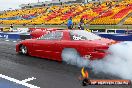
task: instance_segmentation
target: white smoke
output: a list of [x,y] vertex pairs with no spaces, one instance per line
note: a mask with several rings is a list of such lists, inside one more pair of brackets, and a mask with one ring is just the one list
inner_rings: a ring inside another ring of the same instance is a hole
[[111,53],[104,58],[100,60],[88,61],[90,60],[85,60],[79,56],[75,50],[72,51],[72,53],[67,50],[64,50],[62,54],[63,60],[70,64],[74,65],[78,65],[80,68],[80,66],[91,67],[95,73],[101,72],[105,72],[103,73],[114,75],[121,78],[126,79],[132,79],[132,42],[120,42],[122,43],[118,43],[111,46],[110,47],[107,51]]
[[122,78],[127,79],[132,79],[132,66],[131,68],[132,64],[132,42],[122,42],[111,46],[110,47],[108,51],[108,52],[112,53],[101,60],[92,61],[90,66],[92,67],[95,72],[102,72],[115,75]]
[[81,57],[80,56],[76,50],[75,49],[67,48],[62,51],[62,55],[63,61],[67,62],[69,64],[76,65],[80,67],[87,67],[89,63],[89,60],[84,59]]

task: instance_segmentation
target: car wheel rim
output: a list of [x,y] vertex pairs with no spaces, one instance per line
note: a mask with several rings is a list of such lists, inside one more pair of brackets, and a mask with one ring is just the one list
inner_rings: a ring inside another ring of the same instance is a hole
[[24,46],[22,46],[21,50],[23,54],[27,54],[27,48]]

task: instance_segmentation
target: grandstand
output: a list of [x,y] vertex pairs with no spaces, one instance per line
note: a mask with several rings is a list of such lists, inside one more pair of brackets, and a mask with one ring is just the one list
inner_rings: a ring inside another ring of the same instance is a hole
[[120,2],[114,6],[110,8],[108,8],[110,9],[105,12],[101,14],[99,14],[101,15],[90,23],[91,24],[105,24],[109,25],[113,24],[117,24],[123,20],[128,14],[132,13],[132,4],[130,0],[126,1],[128,0]]
[[[43,3],[43,2],[29,4],[27,5],[25,4],[21,5],[21,8],[23,9],[8,11],[0,14],[0,24],[3,25],[8,25],[12,24],[19,25],[63,25],[63,24],[65,25],[69,17],[73,17],[73,22],[77,25],[81,18],[85,18],[85,24],[96,25],[118,25],[124,18],[126,19],[124,23],[122,24],[127,25],[131,25],[132,23],[132,16],[128,17],[128,18],[126,17],[132,13],[132,0],[111,1],[97,2],[87,2],[87,0],[66,0],[62,0],[64,1],[47,2]],[[80,3],[80,2],[84,2],[85,3]],[[57,4],[58,3],[60,4]]]

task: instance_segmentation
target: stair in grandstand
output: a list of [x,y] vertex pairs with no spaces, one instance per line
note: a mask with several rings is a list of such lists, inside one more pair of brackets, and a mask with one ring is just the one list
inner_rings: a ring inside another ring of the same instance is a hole
[[132,17],[132,12],[130,13],[121,20],[118,25],[123,25],[126,20],[130,17]]

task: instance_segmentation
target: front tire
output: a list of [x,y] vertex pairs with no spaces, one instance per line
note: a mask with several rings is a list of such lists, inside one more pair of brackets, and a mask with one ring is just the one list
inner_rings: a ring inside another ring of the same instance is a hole
[[27,55],[28,54],[28,50],[26,46],[22,45],[20,48],[20,52],[24,55]]

